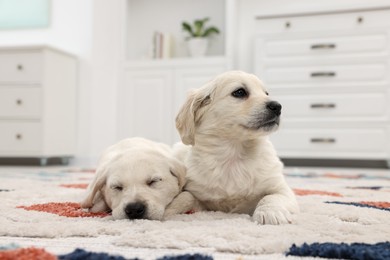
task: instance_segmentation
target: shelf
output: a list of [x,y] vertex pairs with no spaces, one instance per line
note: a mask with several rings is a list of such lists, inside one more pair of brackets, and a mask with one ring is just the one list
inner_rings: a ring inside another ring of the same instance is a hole
[[173,52],[172,57],[177,58],[188,57],[187,47],[185,39],[187,37],[186,33],[182,31],[181,25],[183,21],[187,21],[191,23],[196,19],[201,19],[207,17],[211,18],[207,25],[211,26],[215,26],[220,29],[220,34],[211,36],[209,46],[208,55],[218,56],[222,56],[226,55],[226,40],[227,4],[226,0],[161,0],[157,1],[153,0],[126,0],[125,13],[126,19],[125,38],[126,42],[125,51],[125,60],[138,60],[150,57],[152,46],[153,36],[155,32],[168,33],[172,35],[173,43]]
[[124,62],[124,69],[137,68],[162,68],[183,67],[187,67],[200,66],[204,65],[207,66],[214,65],[216,66],[226,64],[228,59],[224,56],[204,56],[206,57],[194,58],[187,57],[179,58],[165,59],[143,60],[129,60]]

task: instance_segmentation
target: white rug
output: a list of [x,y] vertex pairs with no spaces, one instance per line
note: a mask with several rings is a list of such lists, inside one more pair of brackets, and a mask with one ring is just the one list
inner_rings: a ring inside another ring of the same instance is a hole
[[[263,226],[254,224],[248,215],[226,214],[219,212],[201,212],[190,215],[177,215],[166,221],[128,220],[114,221],[107,217],[69,217],[18,207],[57,202],[80,202],[85,189],[78,188],[77,184],[87,184],[93,177],[93,171],[51,168],[0,168],[0,247],[12,243],[22,246],[30,246],[41,247],[54,254],[62,254],[72,252],[76,247],[92,251],[118,254],[128,258],[154,259],[166,255],[176,255],[186,253],[200,253],[212,256],[216,259],[238,259],[239,255],[245,259],[284,259],[286,253],[293,244],[299,245],[317,242],[352,243],[356,242],[373,243],[390,241],[390,171],[344,170],[322,171],[306,169],[286,169],[287,179],[291,187],[295,189],[302,213],[296,215],[292,224],[276,226],[267,225]],[[83,212],[69,208],[69,214]],[[335,204],[344,202],[354,204]],[[62,184],[72,184],[70,187]]]

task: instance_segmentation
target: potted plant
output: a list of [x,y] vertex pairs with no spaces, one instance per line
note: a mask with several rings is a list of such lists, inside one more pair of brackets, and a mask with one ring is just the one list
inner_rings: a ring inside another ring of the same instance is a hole
[[214,34],[219,34],[219,30],[217,27],[213,26],[206,27],[205,23],[206,24],[209,20],[208,16],[203,19],[195,20],[192,25],[187,22],[183,22],[182,25],[183,30],[189,34],[187,38],[189,51],[191,56],[195,57],[204,56],[207,50],[208,44],[208,37]]

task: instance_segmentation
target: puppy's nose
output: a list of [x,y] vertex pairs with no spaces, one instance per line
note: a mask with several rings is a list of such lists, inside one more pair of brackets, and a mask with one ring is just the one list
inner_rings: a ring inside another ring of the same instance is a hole
[[270,101],[266,103],[266,105],[267,109],[273,112],[278,116],[280,116],[282,107],[281,104],[275,101]]
[[125,212],[129,219],[140,219],[144,217],[146,211],[146,207],[143,203],[137,202],[135,203],[131,203],[126,205],[125,210]]

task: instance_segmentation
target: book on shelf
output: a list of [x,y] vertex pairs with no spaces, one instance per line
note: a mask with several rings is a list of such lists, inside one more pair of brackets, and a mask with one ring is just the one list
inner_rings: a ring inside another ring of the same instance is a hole
[[153,36],[153,49],[152,58],[155,59],[167,59],[172,57],[173,39],[171,34],[167,33],[155,32]]

